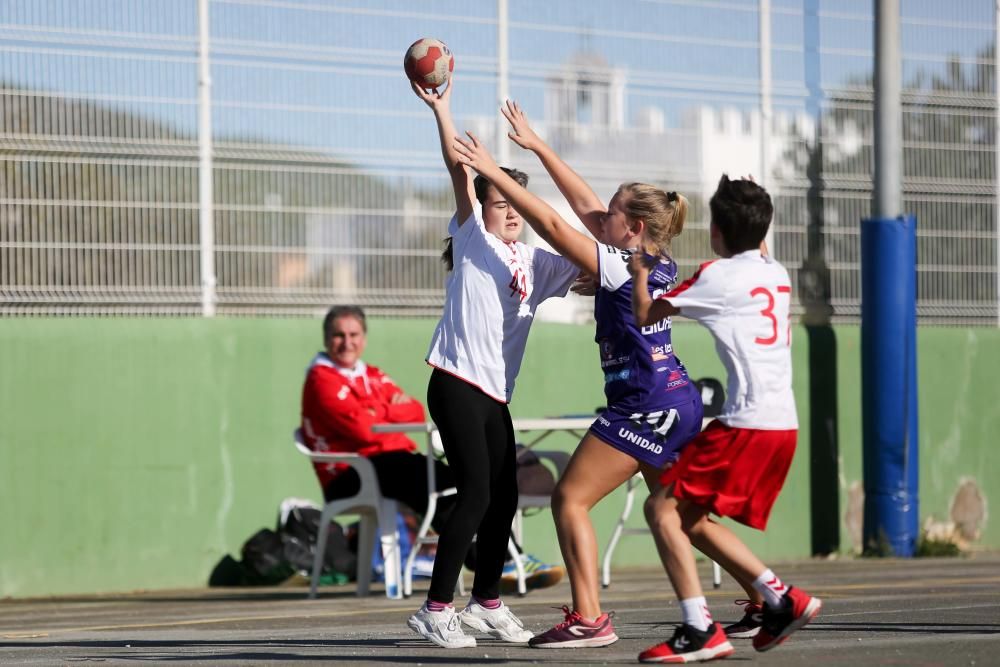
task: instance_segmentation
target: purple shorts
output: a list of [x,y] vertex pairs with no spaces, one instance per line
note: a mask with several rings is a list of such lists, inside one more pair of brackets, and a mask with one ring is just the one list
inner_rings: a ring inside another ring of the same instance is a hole
[[590,427],[589,431],[604,442],[642,462],[660,470],[678,459],[681,450],[702,428],[703,406],[700,396],[682,404],[648,412],[627,414],[618,412],[612,408],[601,414]]

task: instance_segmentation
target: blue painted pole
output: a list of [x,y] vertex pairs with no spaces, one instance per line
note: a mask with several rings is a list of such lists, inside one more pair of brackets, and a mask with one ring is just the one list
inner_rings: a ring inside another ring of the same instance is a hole
[[862,221],[862,321],[861,330],[863,442],[863,467],[865,498],[863,535],[865,550],[905,557],[913,557],[919,532],[918,415],[916,361],[916,219],[910,215],[897,218],[871,218]]

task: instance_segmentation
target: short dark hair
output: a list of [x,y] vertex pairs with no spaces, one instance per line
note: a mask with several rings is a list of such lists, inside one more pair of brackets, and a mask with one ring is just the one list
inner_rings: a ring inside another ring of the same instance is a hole
[[736,254],[759,247],[766,235],[773,215],[773,206],[770,196],[764,188],[749,179],[730,180],[727,174],[723,174],[717,188],[710,201],[711,221],[717,226],[728,251]]
[[[488,188],[492,185],[490,181],[481,175],[477,175],[474,180],[474,188],[476,197],[480,204],[484,204]],[[501,167],[502,170],[516,182],[523,187],[527,187],[529,176],[525,173],[515,169]]]
[[330,308],[325,317],[323,323],[324,346],[332,335],[333,325],[334,321],[342,317],[348,316],[353,317],[361,323],[363,331],[367,334],[367,329],[366,316],[364,311],[360,306],[352,305],[341,305]]

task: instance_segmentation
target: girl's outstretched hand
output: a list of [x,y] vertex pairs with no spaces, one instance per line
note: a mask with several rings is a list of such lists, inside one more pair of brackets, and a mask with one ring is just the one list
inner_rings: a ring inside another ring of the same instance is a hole
[[419,86],[416,82],[410,81],[412,89],[417,96],[427,104],[430,108],[435,109],[441,106],[447,106],[450,102],[451,93],[453,85],[453,74],[448,80],[445,88],[441,91],[437,88],[426,90]]
[[519,106],[516,101],[507,100],[505,104],[501,106],[501,111],[504,116],[512,127],[512,131],[508,133],[508,137],[522,148],[529,150],[533,150],[541,143],[541,140],[530,126],[527,116]]
[[595,296],[597,292],[598,286],[597,280],[591,275],[582,271],[579,275],[569,289],[574,293],[583,296]]
[[647,274],[655,265],[660,260],[655,256],[646,254],[641,248],[632,254],[627,265],[628,271],[633,278],[640,274]]
[[489,178],[489,174],[499,169],[492,156],[482,143],[472,133],[467,131],[468,140],[460,137],[455,137],[455,143],[454,147],[458,154],[461,163],[470,167],[480,174]]

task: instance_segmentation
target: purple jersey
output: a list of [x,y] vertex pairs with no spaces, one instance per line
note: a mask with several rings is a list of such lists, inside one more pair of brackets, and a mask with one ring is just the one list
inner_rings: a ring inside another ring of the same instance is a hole
[[[605,383],[605,392],[608,408],[623,413],[645,413],[689,402],[700,394],[689,379],[686,369],[673,352],[671,340],[671,320],[666,318],[654,324],[640,328],[636,326],[631,304],[632,280],[626,266],[632,253],[604,244],[598,244],[601,289],[597,292],[595,300],[596,335]],[[677,267],[672,259],[660,262],[649,274],[649,289],[653,299],[668,291],[677,281]]]

